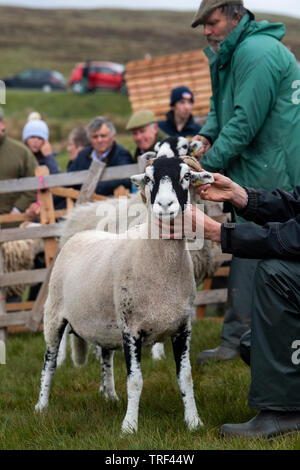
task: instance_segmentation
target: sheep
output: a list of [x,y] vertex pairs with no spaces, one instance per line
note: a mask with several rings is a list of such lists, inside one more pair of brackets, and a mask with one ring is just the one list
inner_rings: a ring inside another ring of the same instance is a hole
[[105,398],[117,399],[113,375],[113,353],[116,348],[123,347],[127,370],[127,390],[128,396],[127,411],[120,430],[125,433],[131,433],[138,430],[138,407],[143,382],[140,363],[142,346],[160,342],[171,336],[176,365],[177,377],[183,400],[185,422],[191,431],[203,424],[198,415],[194,397],[189,352],[191,325],[196,289],[190,252],[186,249],[186,240],[146,239],[149,233],[151,216],[166,220],[176,217],[189,201],[189,181],[212,182],[213,178],[208,172],[193,172],[182,159],[161,157],[154,160],[146,169],[144,174],[130,177],[136,185],[143,185],[149,216],[146,222],[127,231],[125,235],[93,230],[78,233],[68,240],[56,259],[50,279],[48,296],[44,311],[44,332],[46,348],[39,398],[35,408],[39,412],[47,409],[51,382],[55,370],[59,344],[65,327],[69,324],[76,334],[73,338],[74,346],[74,359],[83,361],[87,351],[86,342],[101,346],[102,360],[102,383],[100,389]]
[[[5,242],[1,245],[3,260],[3,272],[6,273],[27,270],[33,269],[35,256],[43,249],[40,239],[33,240],[31,239],[27,239],[23,240],[18,240]],[[22,297],[26,288],[26,284],[17,284],[19,285],[8,286],[3,289],[7,300],[9,300]],[[36,224],[23,223],[20,227],[31,226],[35,226]]]
[[[129,198],[113,199],[109,200],[109,206],[115,210],[110,211],[110,216],[107,220],[107,225],[102,225],[102,230],[119,233],[144,222],[147,216],[147,209],[143,201],[143,193],[137,192]],[[64,225],[60,241],[60,250],[69,238],[80,231],[95,229],[101,221],[104,213],[104,208],[108,202],[101,201],[77,206],[67,217],[63,223]],[[213,276],[220,264],[217,259],[221,253],[219,245],[205,239],[202,250],[191,250],[191,254],[194,268],[195,281],[197,286],[201,284],[205,278]],[[174,151],[183,156],[190,152],[199,150],[199,142],[193,142],[189,143],[187,139],[182,137],[171,137],[155,145],[156,153],[148,152],[141,157],[146,161],[154,157],[166,156],[172,158]],[[62,339],[57,362],[60,367],[66,358],[67,337],[70,332],[67,327]],[[153,360],[161,360],[164,356],[164,348],[162,344],[155,344],[151,351]],[[185,158],[186,163],[195,171],[201,171],[201,165],[193,158]],[[204,203],[196,193],[194,188],[190,188],[192,203],[197,204]],[[98,357],[100,353],[96,351],[95,355]],[[207,206],[206,201],[203,206]]]

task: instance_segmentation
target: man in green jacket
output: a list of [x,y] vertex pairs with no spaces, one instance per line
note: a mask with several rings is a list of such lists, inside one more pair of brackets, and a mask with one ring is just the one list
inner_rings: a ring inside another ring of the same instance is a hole
[[[6,136],[6,131],[3,111],[0,107],[0,183],[1,185],[1,180],[14,179],[25,177],[34,176],[34,171],[37,166],[37,163],[35,157],[27,147],[15,140]],[[36,198],[36,192],[32,191],[28,191],[24,192],[18,192],[14,193],[0,194],[0,214],[13,213],[20,213],[25,211],[28,207]]]
[[[256,22],[253,14],[244,8],[243,0],[203,0],[191,26],[204,25],[204,34],[210,46],[204,51],[209,59],[213,94],[211,98],[211,109],[206,123],[196,138],[204,143],[200,162],[206,170],[215,172],[221,170],[238,184],[259,189],[272,190],[277,188],[291,192],[300,182],[300,106],[295,99],[295,90],[300,74],[295,57],[281,42],[286,29],[282,23],[272,24],[266,21]],[[220,346],[214,349],[201,352],[198,358],[199,364],[211,359],[226,360],[238,355],[240,338],[250,325],[250,300],[252,295],[254,274],[259,260],[250,260],[233,257],[229,279],[228,309],[225,315]]]

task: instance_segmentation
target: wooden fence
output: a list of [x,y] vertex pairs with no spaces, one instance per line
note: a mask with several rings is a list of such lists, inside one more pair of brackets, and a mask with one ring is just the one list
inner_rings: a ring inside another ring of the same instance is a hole
[[157,119],[164,119],[165,114],[170,108],[169,104],[170,100],[170,92],[175,87],[184,85],[189,87],[194,94],[195,101],[193,109],[194,114],[200,116],[206,116],[210,109],[210,97],[212,93],[211,86],[210,73],[208,60],[202,50],[197,50],[188,52],[129,62],[126,67],[125,79],[133,112],[143,109],[147,109],[153,111],[156,115]]
[[[85,171],[51,175],[47,175],[48,169],[44,167],[37,167],[37,177],[0,181],[0,195],[4,193],[34,190],[39,191],[41,204],[40,225],[29,227],[6,228],[0,230],[0,248],[3,242],[30,239],[43,239],[44,245],[46,268],[14,272],[4,273],[3,266],[2,248],[0,252],[0,340],[6,341],[8,327],[24,326],[31,331],[37,331],[40,327],[42,320],[44,303],[47,297],[48,285],[52,266],[58,250],[57,238],[61,235],[62,225],[55,220],[65,215],[72,209],[73,204],[71,200],[77,199],[77,205],[95,199],[106,199],[105,197],[95,195],[94,192],[99,180],[106,181],[129,177],[142,171],[142,163],[140,159],[138,164],[127,165],[109,168],[102,162],[94,161],[89,170]],[[35,302],[24,302],[11,304],[6,303],[4,287],[20,284],[31,285],[39,282],[43,283]],[[204,284],[204,290],[197,293],[196,304],[198,308],[198,319],[205,314],[205,306],[212,303],[225,302],[227,297],[227,289],[210,290],[211,279],[207,279]],[[63,211],[54,211],[52,194],[64,195],[68,200],[67,209]],[[0,223],[11,222],[21,222],[29,218],[24,214],[16,215],[6,214],[0,216]],[[212,205],[212,216],[218,217],[220,214],[216,206]],[[82,185],[80,192],[65,186]],[[216,275],[227,275],[226,269],[222,268]],[[232,257],[223,254],[221,260],[226,261]]]

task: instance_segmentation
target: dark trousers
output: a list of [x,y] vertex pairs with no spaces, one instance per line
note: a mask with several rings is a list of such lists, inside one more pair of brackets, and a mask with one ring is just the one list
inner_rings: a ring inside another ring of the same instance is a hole
[[267,409],[282,411],[300,410],[300,271],[300,262],[276,260],[259,261],[254,280],[254,290],[252,306],[252,322],[251,335],[247,332],[242,339],[241,344],[242,357],[249,361],[250,355],[251,383],[249,394],[249,407],[260,410]]
[[238,348],[240,344],[240,340],[242,336],[251,326],[251,307],[253,295],[255,271],[259,260],[246,259],[238,258],[233,256],[228,281],[228,306],[224,317],[224,321],[221,336],[221,342],[223,346],[234,348]]

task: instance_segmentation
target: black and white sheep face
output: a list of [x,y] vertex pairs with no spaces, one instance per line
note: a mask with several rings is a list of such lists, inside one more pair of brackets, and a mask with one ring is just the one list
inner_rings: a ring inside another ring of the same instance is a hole
[[175,156],[184,156],[188,155],[189,151],[189,142],[187,138],[181,137],[169,137],[163,141],[156,144],[154,148],[157,154],[157,157],[163,157],[171,158]]
[[212,183],[214,180],[211,174],[204,172],[194,172],[189,167],[182,159],[175,157],[171,158],[165,157],[159,157],[154,160],[152,165],[148,166],[143,174],[132,176],[131,179],[136,186],[144,188],[147,204],[151,206],[153,214],[159,218],[175,218],[180,211],[184,211],[186,207],[190,202],[189,187],[191,183],[196,184],[199,180],[200,184]]

